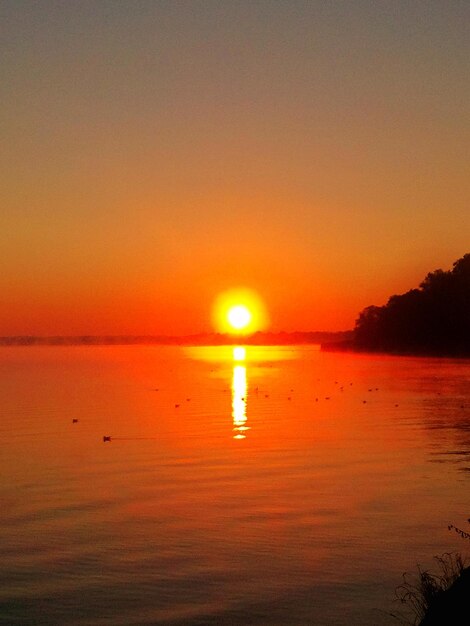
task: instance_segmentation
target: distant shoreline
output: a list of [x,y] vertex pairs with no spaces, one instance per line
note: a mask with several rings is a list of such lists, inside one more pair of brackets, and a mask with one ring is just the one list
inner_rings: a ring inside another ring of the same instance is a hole
[[259,332],[249,336],[220,334],[216,333],[198,334],[182,336],[139,335],[99,336],[90,335],[74,336],[6,336],[0,337],[0,346],[63,346],[150,345],[186,345],[193,346],[214,345],[234,345],[238,344],[251,345],[293,345],[320,344],[327,343],[331,345],[349,340],[352,335],[352,331],[329,332],[325,331],[315,331],[311,332],[281,332],[277,333],[265,332]]
[[411,349],[391,350],[375,350],[355,345],[353,331],[340,331],[336,332],[322,331],[298,332],[281,332],[277,333],[259,332],[249,336],[238,336],[213,333],[182,336],[129,335],[117,336],[94,336],[90,335],[76,336],[6,336],[0,337],[0,347],[67,346],[115,346],[138,345],[189,346],[256,345],[281,346],[286,345],[319,345],[322,352],[339,352],[361,354],[379,354],[393,356],[450,358],[470,358],[470,353],[460,350],[416,350]]
[[393,356],[422,357],[447,358],[470,358],[470,353],[463,350],[444,350],[406,349],[389,350],[358,347],[352,339],[342,341],[321,343],[321,350],[325,352],[352,352],[358,354],[379,354]]

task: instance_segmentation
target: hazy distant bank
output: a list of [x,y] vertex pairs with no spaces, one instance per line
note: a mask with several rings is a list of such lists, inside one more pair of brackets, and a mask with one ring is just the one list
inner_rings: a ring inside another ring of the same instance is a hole
[[214,333],[179,336],[150,335],[128,336],[95,336],[91,335],[75,336],[8,336],[0,337],[0,346],[33,346],[46,345],[55,346],[78,345],[215,345],[239,344],[250,345],[284,345],[307,344],[325,344],[332,345],[339,342],[349,341],[352,337],[352,331],[328,332],[314,331],[312,332],[281,332],[277,333],[265,332],[259,332],[249,336],[239,336]]

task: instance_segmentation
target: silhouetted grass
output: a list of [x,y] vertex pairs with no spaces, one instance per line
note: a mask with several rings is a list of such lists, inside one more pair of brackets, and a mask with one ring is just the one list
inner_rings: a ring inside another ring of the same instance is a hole
[[[470,572],[470,568],[466,568],[461,555],[457,553],[446,553],[441,556],[434,557],[438,567],[438,573],[432,573],[427,570],[423,570],[418,566],[417,574],[411,576],[407,573],[403,574],[403,583],[396,588],[396,597],[399,602],[406,605],[410,613],[410,618],[400,613],[390,614],[400,622],[409,626],[428,626],[440,624],[446,624],[451,625],[455,623],[452,617],[458,610],[462,595],[462,589],[457,589],[459,581],[468,584],[468,576]],[[468,597],[465,589],[464,596]]]

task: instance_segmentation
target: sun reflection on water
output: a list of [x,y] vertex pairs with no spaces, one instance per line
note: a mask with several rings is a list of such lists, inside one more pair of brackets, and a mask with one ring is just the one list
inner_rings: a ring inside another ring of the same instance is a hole
[[[247,426],[248,374],[247,369],[248,363],[250,367],[250,375],[259,378],[262,373],[265,377],[267,372],[272,372],[274,364],[281,361],[296,359],[298,355],[296,349],[292,346],[259,346],[255,345],[245,346],[222,345],[224,346],[199,346],[185,347],[184,350],[188,357],[216,364],[221,368],[211,370],[212,375],[216,377],[222,374],[226,378],[228,365],[232,372],[231,390],[232,394],[232,423],[234,439],[246,439],[246,433],[251,427]],[[254,393],[257,393],[257,386]]]
[[232,410],[234,439],[243,439],[246,437],[245,433],[249,428],[246,424],[247,419],[246,408],[247,381],[246,366],[244,365],[234,365],[233,369],[232,386]]
[[233,349],[233,360],[236,361],[244,361],[246,358],[246,348],[242,346],[235,346]]

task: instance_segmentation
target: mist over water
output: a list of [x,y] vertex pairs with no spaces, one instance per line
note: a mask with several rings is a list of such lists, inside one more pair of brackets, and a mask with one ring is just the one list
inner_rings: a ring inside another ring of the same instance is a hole
[[450,522],[462,527],[469,516],[467,497],[470,477],[470,361],[319,352],[317,346],[245,347],[188,348],[160,346],[0,347],[0,624],[45,625],[160,624],[164,625],[241,624],[342,626],[353,624],[379,626],[396,623],[387,613],[398,608],[392,601],[403,572],[432,565],[432,556],[448,551],[465,551],[466,544],[447,528]]

